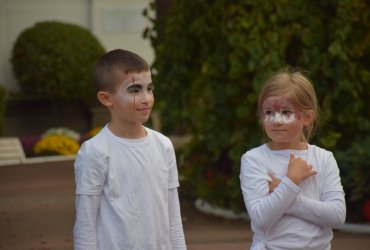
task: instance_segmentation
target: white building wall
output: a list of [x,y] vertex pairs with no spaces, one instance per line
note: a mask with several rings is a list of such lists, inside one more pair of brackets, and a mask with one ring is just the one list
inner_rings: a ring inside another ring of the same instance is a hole
[[151,64],[154,56],[149,40],[144,40],[142,34],[147,24],[146,20],[142,15],[143,9],[149,5],[150,0],[42,0],[0,0],[0,84],[4,86],[11,91],[19,91],[19,86],[12,72],[12,68],[10,62],[11,52],[14,43],[18,36],[24,29],[32,26],[39,21],[54,20],[77,24],[90,30],[99,40],[107,51],[116,48],[122,48],[134,51],[142,56]]
[[119,1],[115,0],[92,0],[91,25],[91,30],[103,44],[107,50],[118,48],[127,49],[132,51],[140,55],[150,63],[153,61],[154,53],[150,45],[150,41],[143,38],[143,30],[150,24],[142,14],[142,12],[149,4],[150,0],[123,0]]

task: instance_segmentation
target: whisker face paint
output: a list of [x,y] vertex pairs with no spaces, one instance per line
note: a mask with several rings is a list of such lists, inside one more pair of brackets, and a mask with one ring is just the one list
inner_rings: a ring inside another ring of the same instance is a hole
[[283,114],[279,112],[271,112],[273,113],[265,114],[264,117],[264,121],[267,122],[273,123],[288,124],[293,122],[297,120],[294,113],[290,114]]

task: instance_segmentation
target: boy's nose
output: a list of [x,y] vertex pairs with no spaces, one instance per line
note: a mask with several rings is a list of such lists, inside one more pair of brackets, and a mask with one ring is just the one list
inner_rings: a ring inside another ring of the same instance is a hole
[[140,99],[141,99],[141,102],[146,103],[150,101],[153,97],[152,93],[147,91],[143,91],[143,92]]

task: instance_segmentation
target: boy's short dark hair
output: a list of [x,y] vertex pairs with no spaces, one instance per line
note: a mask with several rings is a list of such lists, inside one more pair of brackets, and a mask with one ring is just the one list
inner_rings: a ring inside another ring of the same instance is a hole
[[93,70],[93,79],[96,91],[107,91],[113,93],[115,92],[118,78],[120,74],[126,75],[133,72],[137,72],[138,73],[150,70],[148,63],[144,59],[138,55],[132,52],[126,50],[120,49],[116,49],[108,52],[99,58]]

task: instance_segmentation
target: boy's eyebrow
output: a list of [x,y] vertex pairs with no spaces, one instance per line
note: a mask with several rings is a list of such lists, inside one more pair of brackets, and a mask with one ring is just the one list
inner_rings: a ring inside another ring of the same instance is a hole
[[128,86],[127,85],[127,89],[132,88],[143,88],[143,85],[142,84],[134,83],[132,84]]
[[[144,88],[144,84],[140,83],[133,83],[129,85],[129,87],[128,85],[126,89],[128,90],[131,89],[140,89]],[[146,85],[150,87],[154,86],[152,82],[150,83],[149,83]]]

